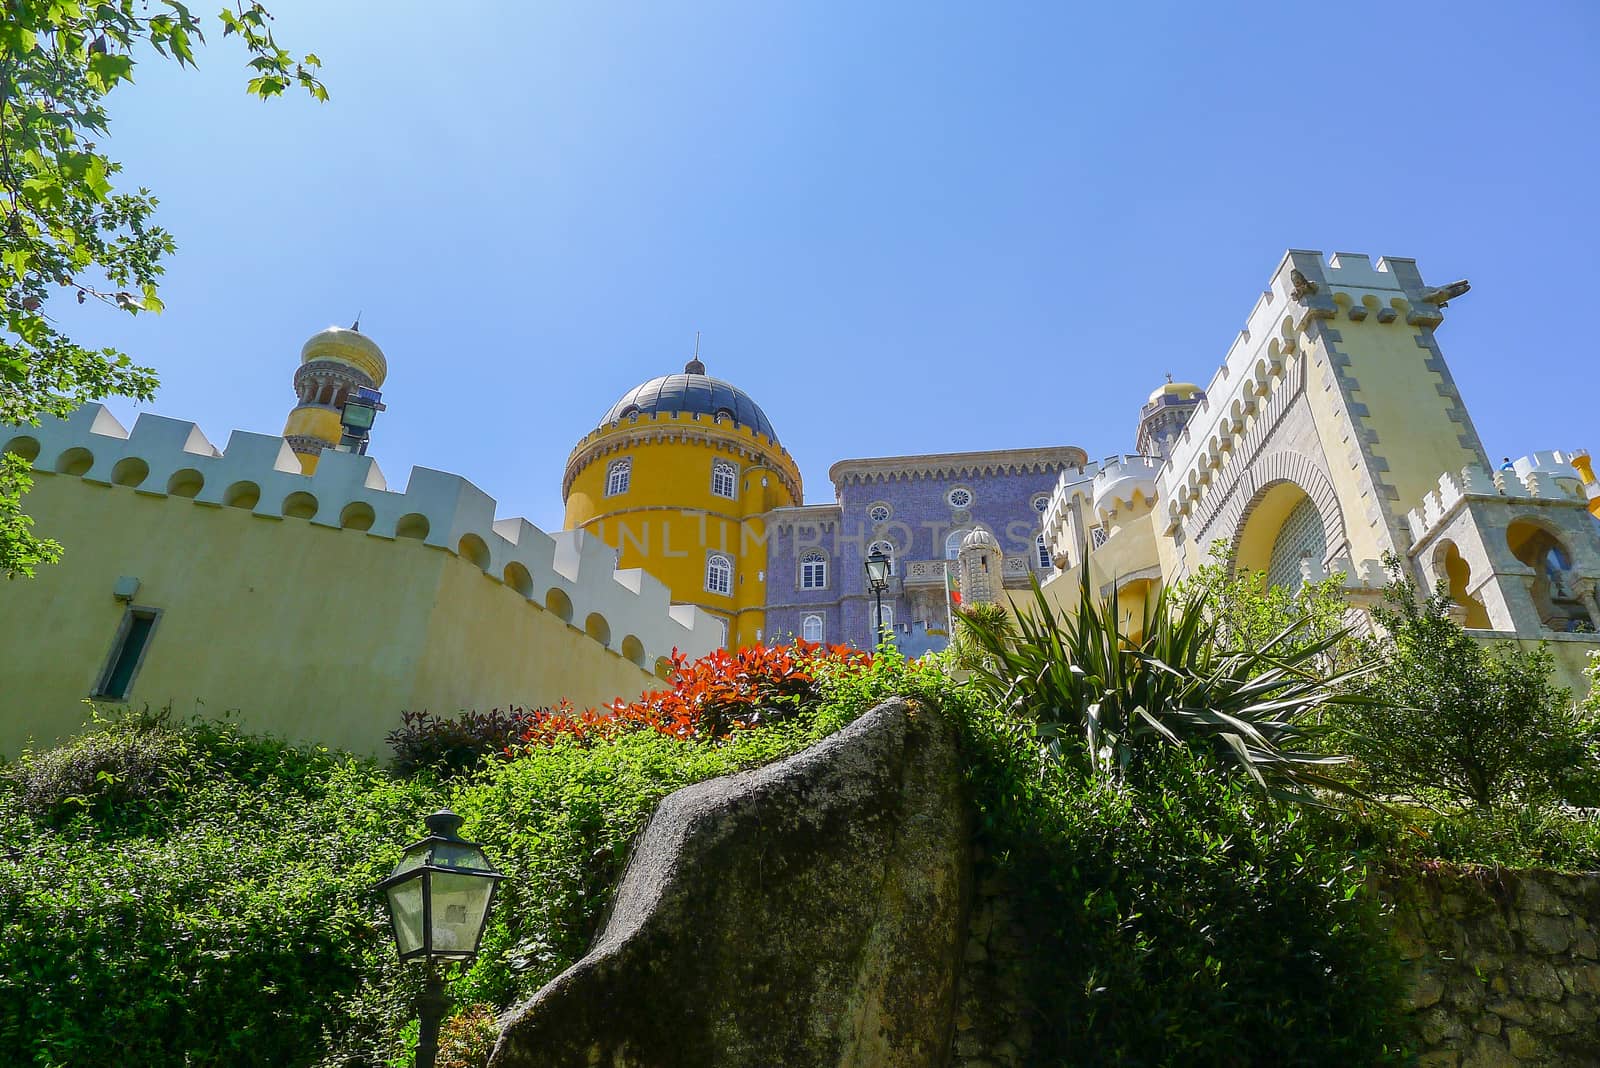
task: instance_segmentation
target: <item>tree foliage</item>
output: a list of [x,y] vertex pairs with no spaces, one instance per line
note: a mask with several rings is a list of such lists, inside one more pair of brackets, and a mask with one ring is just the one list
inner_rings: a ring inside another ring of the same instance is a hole
[[[1177,597],[1202,596],[1216,625],[1216,640],[1229,649],[1256,649],[1282,635],[1281,648],[1292,648],[1325,643],[1330,637],[1348,633],[1351,611],[1340,574],[1294,588],[1268,584],[1263,572],[1239,569],[1220,543],[1207,562],[1177,584]],[[1337,655],[1349,652],[1335,643],[1329,650]]]
[[[92,348],[74,341],[49,309],[53,299],[99,304],[131,315],[162,310],[158,289],[164,258],[176,248],[172,236],[152,220],[158,202],[148,189],[119,190],[114,181],[123,168],[100,147],[109,130],[108,96],[131,80],[137,62],[151,54],[190,67],[203,37],[201,21],[177,0],[104,0],[4,0],[4,20],[0,22],[0,327],[0,424],[31,424],[43,416],[64,416],[84,402],[115,394],[148,401],[157,385],[155,373],[114,347]],[[276,43],[266,8],[242,1],[218,15],[223,35],[240,38],[248,56],[248,92],[265,100],[297,84],[319,101],[328,98],[314,53],[296,59]],[[34,535],[20,498],[32,485],[25,460],[7,455],[0,464],[0,574],[29,576],[37,565],[59,559],[60,545]]]
[[1359,772],[1371,790],[1439,801],[1468,802],[1481,808],[1559,796],[1564,778],[1584,760],[1585,721],[1568,692],[1552,682],[1553,656],[1544,644],[1525,650],[1508,641],[1486,647],[1449,617],[1450,602],[1443,588],[1423,598],[1397,559],[1390,557],[1385,605],[1373,613],[1384,632],[1367,641],[1373,652],[1386,666],[1360,687],[1378,700],[1340,707],[1334,723],[1339,746],[1357,758]]

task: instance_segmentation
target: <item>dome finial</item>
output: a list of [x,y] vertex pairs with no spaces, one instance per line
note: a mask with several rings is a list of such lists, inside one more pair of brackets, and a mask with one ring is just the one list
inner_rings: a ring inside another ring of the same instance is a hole
[[701,332],[697,330],[694,355],[691,359],[685,366],[685,374],[692,374],[703,375],[707,372],[704,363],[699,359],[699,355]]

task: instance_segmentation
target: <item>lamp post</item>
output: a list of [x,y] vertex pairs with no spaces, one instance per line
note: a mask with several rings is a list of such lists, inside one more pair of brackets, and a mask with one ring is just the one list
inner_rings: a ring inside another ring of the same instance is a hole
[[429,836],[407,847],[392,875],[376,887],[385,893],[400,961],[422,959],[426,967],[423,993],[418,1000],[420,1023],[416,1068],[435,1068],[439,1027],[449,1003],[438,965],[469,960],[476,955],[497,884],[504,876],[493,868],[479,845],[461,840],[457,834],[464,820],[454,813],[444,809],[426,817]]
[[874,649],[884,643],[883,625],[882,598],[883,592],[887,589],[892,561],[881,549],[874,549],[865,562],[868,586],[875,596],[876,604],[876,638]]
[[342,433],[340,450],[365,455],[371,429],[374,424],[378,412],[386,410],[379,391],[365,387],[359,387],[346,398],[340,413]]

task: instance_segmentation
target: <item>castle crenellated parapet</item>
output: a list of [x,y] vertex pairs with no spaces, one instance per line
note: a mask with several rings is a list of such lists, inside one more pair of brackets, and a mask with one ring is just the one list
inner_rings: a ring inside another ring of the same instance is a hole
[[1307,330],[1315,320],[1388,323],[1428,329],[1442,321],[1440,307],[1465,286],[1429,287],[1423,282],[1413,259],[1386,256],[1374,264],[1367,255],[1341,252],[1325,258],[1317,251],[1291,250],[1284,257],[1204,391],[1204,397],[1170,447],[1169,461],[1159,477],[1165,531],[1172,535],[1181,525],[1194,534],[1203,531],[1222,508],[1236,481],[1234,457],[1248,455],[1287,413],[1289,400],[1306,385],[1298,369]]
[[1155,504],[1158,494],[1158,481],[1163,462],[1159,457],[1129,454],[1109,457],[1101,461],[1092,479],[1092,506],[1096,515],[1104,522],[1119,512],[1141,505],[1147,509]]
[[694,607],[671,604],[666,586],[640,571],[616,569],[617,552],[598,538],[578,531],[548,534],[523,518],[495,518],[496,501],[460,475],[414,467],[403,491],[391,490],[373,458],[346,452],[324,451],[313,474],[303,474],[299,460],[283,437],[235,431],[219,451],[193,423],[142,413],[129,432],[101,404],[87,404],[65,420],[46,420],[37,427],[0,426],[0,449],[25,456],[36,471],[74,477],[151,496],[188,498],[196,507],[239,508],[265,520],[302,520],[311,525],[366,533],[379,553],[383,542],[407,538],[460,557],[523,596],[533,608],[548,611],[650,671],[676,649],[697,656],[721,645],[720,623]]
[[1463,502],[1472,499],[1509,502],[1524,501],[1582,505],[1586,500],[1585,491],[1567,453],[1551,450],[1532,453],[1515,461],[1510,468],[1490,472],[1474,465],[1465,466],[1459,473],[1446,472],[1439,477],[1438,488],[1426,494],[1418,505],[1405,514],[1414,547],[1424,541],[1452,516]]

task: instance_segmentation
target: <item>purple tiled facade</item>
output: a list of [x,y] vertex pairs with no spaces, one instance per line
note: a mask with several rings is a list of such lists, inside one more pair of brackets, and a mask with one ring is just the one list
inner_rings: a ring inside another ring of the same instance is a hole
[[[770,514],[765,639],[771,643],[806,634],[806,617],[819,618],[824,642],[873,648],[875,601],[867,586],[864,562],[874,543],[888,542],[896,566],[882,601],[898,647],[910,657],[945,647],[948,621],[943,573],[947,560],[954,574],[954,550],[947,550],[951,537],[982,525],[998,537],[1006,558],[1006,585],[1026,588],[1030,572],[1042,579],[1051,570],[1038,551],[1042,509],[1061,471],[1086,462],[1081,450],[1071,447],[845,461],[830,470],[837,502],[776,510]],[[820,553],[826,570],[822,588],[805,588],[801,563],[808,553]]]

